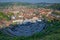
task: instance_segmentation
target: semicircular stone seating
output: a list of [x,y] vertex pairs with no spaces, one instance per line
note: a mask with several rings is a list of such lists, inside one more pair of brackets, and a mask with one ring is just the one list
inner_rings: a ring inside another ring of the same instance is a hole
[[29,22],[23,24],[19,24],[15,26],[11,27],[10,25],[11,28],[8,28],[4,29],[4,32],[9,35],[16,36],[30,36],[38,32],[42,31],[45,26],[46,23],[42,21],[40,22],[33,23]]

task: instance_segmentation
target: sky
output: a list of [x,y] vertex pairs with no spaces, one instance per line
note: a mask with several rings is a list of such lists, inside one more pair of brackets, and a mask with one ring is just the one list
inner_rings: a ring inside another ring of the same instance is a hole
[[0,2],[23,2],[34,3],[39,3],[43,2],[50,3],[60,3],[60,0],[0,0]]

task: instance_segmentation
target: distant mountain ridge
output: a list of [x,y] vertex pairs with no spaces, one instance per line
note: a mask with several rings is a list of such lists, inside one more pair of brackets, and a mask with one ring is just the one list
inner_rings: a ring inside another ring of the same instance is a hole
[[55,4],[60,4],[58,3],[47,3],[43,2],[39,3],[31,3],[19,2],[0,2],[0,8],[3,8],[12,6],[16,5],[17,6],[26,6],[31,7],[29,6],[34,7],[40,8],[41,7],[46,7],[47,6],[48,7],[54,5],[55,7]]

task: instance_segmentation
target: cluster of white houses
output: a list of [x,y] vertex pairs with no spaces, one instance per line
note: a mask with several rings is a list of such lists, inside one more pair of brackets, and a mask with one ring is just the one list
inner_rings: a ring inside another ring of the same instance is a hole
[[[51,9],[40,8],[36,9],[32,8],[20,7],[15,7],[12,9],[13,8],[5,9],[4,8],[3,12],[8,14],[10,12],[14,14],[14,15],[11,16],[11,20],[8,22],[6,22],[7,27],[8,26],[12,23],[17,22],[15,23],[20,23],[21,24],[27,22],[33,22],[33,23],[37,21],[42,21],[43,17],[42,19],[42,15],[44,15],[49,18],[50,18],[50,19],[55,17],[51,16],[51,13],[54,11]],[[37,14],[35,13],[38,12]]]

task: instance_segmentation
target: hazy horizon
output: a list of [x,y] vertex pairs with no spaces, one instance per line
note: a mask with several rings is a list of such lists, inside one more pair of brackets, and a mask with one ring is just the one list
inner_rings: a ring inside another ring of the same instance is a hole
[[0,0],[0,2],[22,2],[33,3],[39,3],[43,2],[50,3],[60,3],[60,0]]

